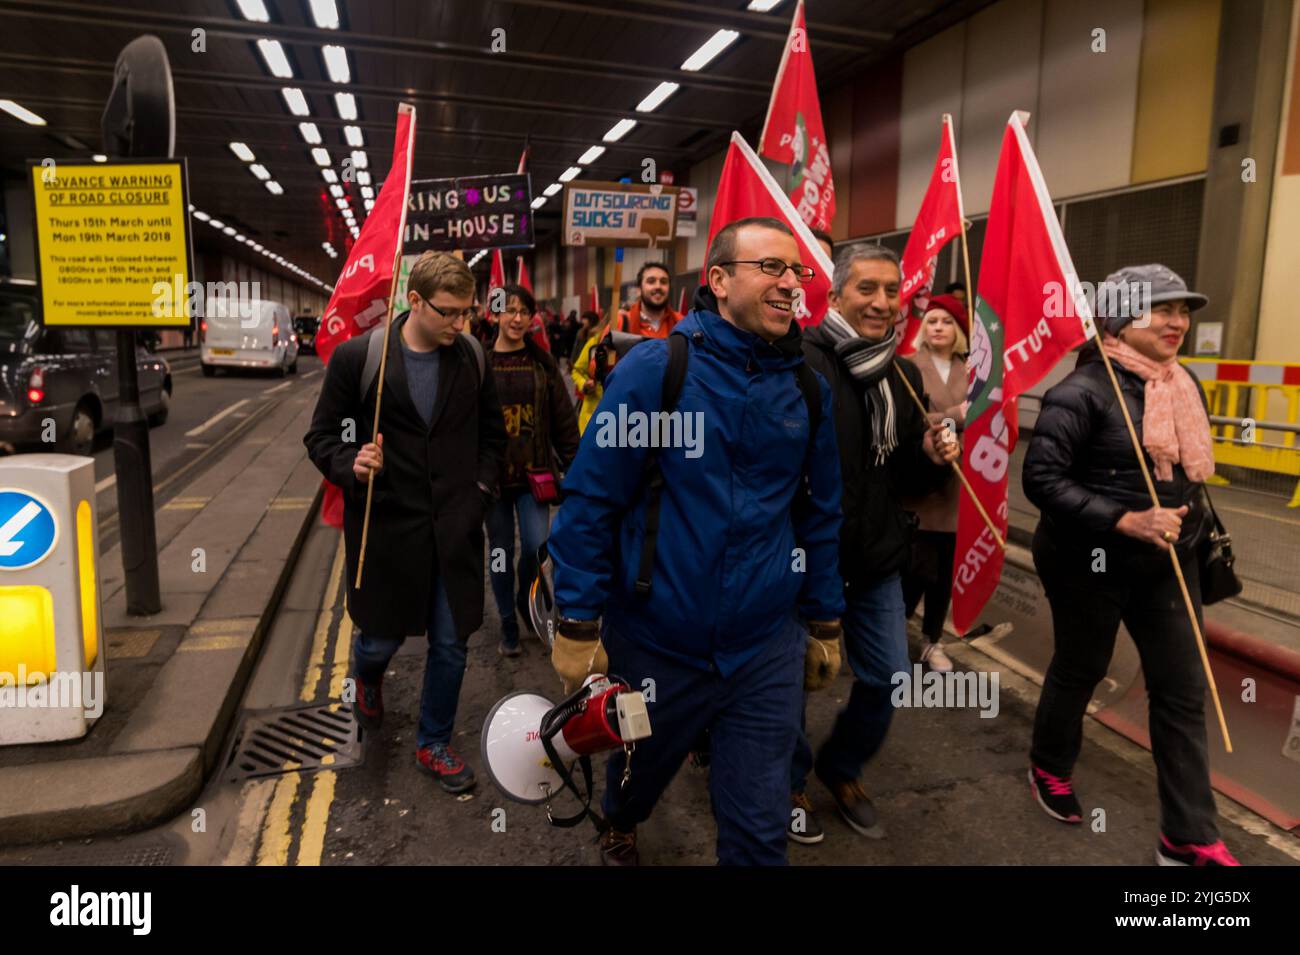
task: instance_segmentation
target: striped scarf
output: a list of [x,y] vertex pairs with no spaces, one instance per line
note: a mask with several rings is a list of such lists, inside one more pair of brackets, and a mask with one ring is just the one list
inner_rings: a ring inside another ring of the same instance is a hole
[[886,378],[895,355],[896,337],[892,333],[879,342],[872,342],[864,338],[834,309],[829,309],[820,326],[827,337],[832,341],[835,353],[855,381],[862,389],[871,425],[871,444],[875,454],[875,465],[882,465],[897,446],[897,417],[892,391]]

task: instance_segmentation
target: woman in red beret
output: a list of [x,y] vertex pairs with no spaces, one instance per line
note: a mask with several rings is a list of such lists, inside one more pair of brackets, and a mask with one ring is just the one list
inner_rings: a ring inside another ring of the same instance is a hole
[[[913,543],[911,564],[903,579],[905,607],[909,618],[924,596],[923,635],[927,639],[919,660],[937,671],[950,671],[953,665],[939,644],[950,601],[960,485],[952,474],[940,488],[925,496],[905,501],[905,507],[918,515],[919,525]],[[931,423],[947,420],[954,433],[963,430],[966,407],[967,373],[964,359],[968,351],[968,313],[962,301],[950,295],[933,296],[925,310],[911,358],[921,373],[929,402]]]

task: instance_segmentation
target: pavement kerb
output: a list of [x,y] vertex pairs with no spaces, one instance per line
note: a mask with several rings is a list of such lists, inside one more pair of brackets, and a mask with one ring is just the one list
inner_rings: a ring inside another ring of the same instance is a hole
[[[248,616],[256,621],[242,646],[225,685],[216,688],[217,704],[200,730],[201,740],[191,745],[149,746],[148,733],[134,729],[137,716],[145,712],[159,728],[181,718],[187,712],[173,707],[168,713],[141,702],[108,754],[0,768],[0,845],[15,845],[87,837],[109,831],[137,830],[166,821],[184,810],[201,792],[220,755],[259,654],[302,547],[319,512],[323,489],[315,474],[315,490],[267,597],[259,608],[249,608]],[[286,470],[278,491],[268,499],[266,511],[241,544],[231,564],[203,598],[205,606],[273,512],[270,504],[279,498],[306,459],[304,451]],[[189,631],[202,631],[210,619],[201,608]],[[137,736],[139,745],[118,746],[127,735]],[[163,669],[182,655],[179,648]],[[179,699],[177,706],[188,706],[189,700]],[[191,484],[204,480],[200,473]]]

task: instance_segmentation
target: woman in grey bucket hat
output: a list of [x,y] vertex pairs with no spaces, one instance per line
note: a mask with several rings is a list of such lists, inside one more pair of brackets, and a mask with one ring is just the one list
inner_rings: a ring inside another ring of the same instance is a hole
[[[1177,358],[1190,324],[1190,311],[1207,303],[1166,266],[1148,265],[1119,269],[1097,291],[1097,313],[1107,333],[1081,350],[1075,371],[1046,393],[1023,466],[1023,489],[1042,514],[1033,541],[1033,559],[1052,611],[1054,650],[1036,712],[1029,773],[1032,793],[1043,811],[1062,822],[1082,823],[1083,812],[1070,778],[1082,744],[1082,721],[1095,687],[1106,675],[1120,623],[1124,622],[1139,652],[1149,701],[1151,746],[1157,772],[1161,822],[1156,857],[1159,865],[1237,865],[1219,836],[1210,777],[1204,707],[1206,683],[1192,629],[1167,552],[1172,546],[1200,618],[1198,551],[1208,532],[1208,516],[1201,504],[1202,483],[1213,474],[1213,449],[1203,391]],[[1124,417],[1098,349],[1109,357],[1155,483],[1159,506],[1154,508]]]

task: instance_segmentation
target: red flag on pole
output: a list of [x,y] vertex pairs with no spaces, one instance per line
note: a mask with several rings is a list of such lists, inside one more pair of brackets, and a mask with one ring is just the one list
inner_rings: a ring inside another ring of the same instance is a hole
[[963,213],[957,162],[950,114],[943,114],[941,141],[929,185],[920,207],[902,257],[901,268],[902,275],[900,320],[902,324],[898,353],[907,356],[914,351],[912,344],[932,293],[938,256],[943,247],[961,234]]
[[[812,267],[816,274],[810,282],[800,287],[802,294],[796,308],[796,317],[801,327],[820,323],[826,312],[833,267],[831,261],[759,158],[737,132],[733,133],[718,186],[710,222],[709,242],[726,225],[739,219],[754,216],[774,217],[789,224],[800,249],[801,262]],[[701,272],[701,284],[707,284],[707,269]]]
[[591,286],[590,311],[599,315],[601,310],[600,309],[598,289],[596,283]]
[[524,257],[521,255],[517,257],[517,283],[531,293],[534,291],[529,274],[526,267]]
[[765,157],[791,165],[791,189],[789,196],[803,222],[813,228],[829,230],[835,209],[834,188],[829,150],[825,136],[804,15],[804,2],[800,0],[796,8],[775,81],[767,115],[760,139],[759,152]]
[[[1018,435],[1017,397],[1041,380],[1062,356],[1095,333],[1090,306],[1082,291],[1044,180],[1023,125],[1028,113],[1012,113],[1002,143],[983,248],[977,295],[971,321],[972,334],[962,470],[1005,540],[1008,513],[1007,470]],[[977,618],[1000,578],[1004,555],[968,495],[962,495],[959,510],[953,581],[953,616],[956,632],[964,634]]]
[[[366,219],[350,252],[327,306],[316,342],[317,353],[326,364],[337,345],[383,321],[388,311],[394,273],[402,246],[411,174],[416,114],[414,106],[403,103],[399,105],[392,163],[371,213]],[[336,486],[326,482],[321,518],[331,526],[342,527],[342,494]]]

